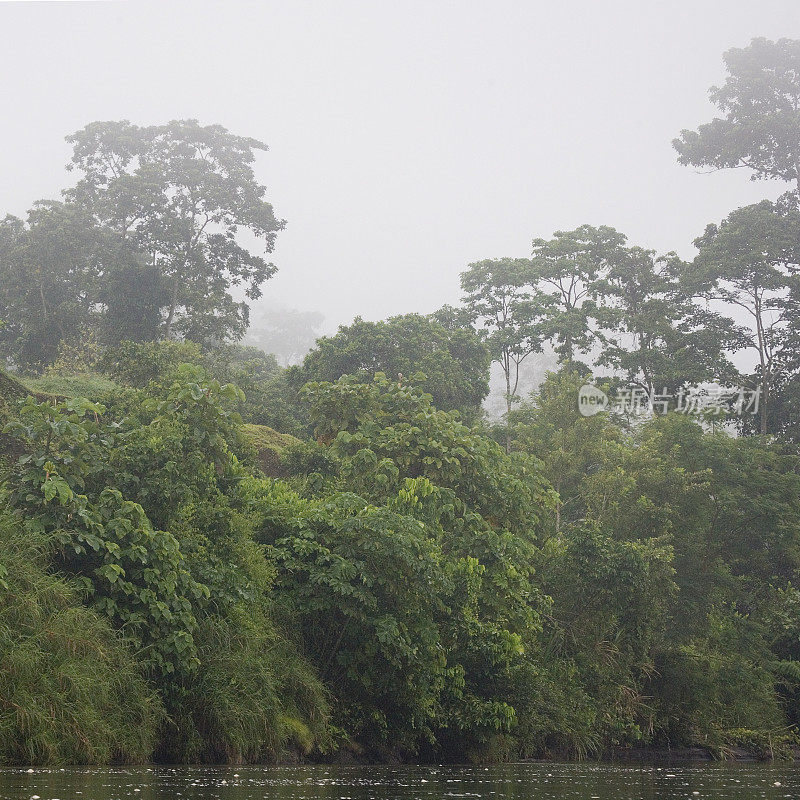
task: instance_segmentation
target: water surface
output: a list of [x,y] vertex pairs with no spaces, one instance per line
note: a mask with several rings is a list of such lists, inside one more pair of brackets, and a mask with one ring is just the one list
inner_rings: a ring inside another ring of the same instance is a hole
[[0,769],[0,800],[9,800],[120,800],[127,797],[136,800],[237,800],[272,798],[279,800],[448,800],[452,798],[536,800],[630,800],[714,798],[718,800],[753,800],[759,798],[800,798],[800,766],[792,764],[702,765],[668,767],[595,764],[571,764],[529,763],[486,767],[456,766],[428,767],[404,766],[223,767],[157,767],[37,769],[31,774],[21,769]]

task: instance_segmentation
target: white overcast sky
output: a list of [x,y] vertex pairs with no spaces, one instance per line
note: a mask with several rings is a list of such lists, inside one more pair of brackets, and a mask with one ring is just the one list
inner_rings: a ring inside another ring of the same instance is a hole
[[724,79],[722,52],[755,36],[800,38],[800,1],[709,0],[646,2],[495,0],[355,1],[118,2],[0,3],[0,80],[3,116],[0,132],[0,212],[22,215],[36,199],[54,197],[73,179],[63,170],[70,153],[63,136],[94,120],[127,119],[142,125],[190,117],[268,142],[271,151],[259,157],[257,171],[279,216],[289,221],[272,257],[280,271],[264,288],[266,298],[300,309],[324,312],[327,329],[360,315],[371,320],[406,311],[427,312],[459,298],[458,275],[472,260],[529,253],[531,239],[584,223],[613,225],[641,245],[688,255],[704,226],[742,205],[779,194],[781,187],[749,182],[744,171],[703,175],[678,165],[670,141],[684,127],[694,127],[712,117],[706,90]]

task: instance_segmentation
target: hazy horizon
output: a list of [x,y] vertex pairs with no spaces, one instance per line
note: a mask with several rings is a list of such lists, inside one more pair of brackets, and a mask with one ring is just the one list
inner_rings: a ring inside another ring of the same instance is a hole
[[257,172],[279,217],[288,220],[272,256],[280,272],[264,285],[264,303],[323,313],[325,333],[359,315],[371,320],[411,311],[428,312],[459,299],[458,275],[468,263],[484,258],[528,255],[532,238],[585,223],[613,225],[637,244],[691,256],[693,239],[736,207],[779,194],[784,187],[750,182],[744,170],[701,175],[678,164],[670,142],[682,128],[693,128],[713,116],[707,89],[724,78],[722,52],[759,36],[800,38],[800,9],[796,2],[669,4],[646,7],[631,2],[577,3],[569,7],[519,3],[210,3],[0,3],[4,94],[8,108],[1,152],[0,214],[23,215],[35,200],[56,197],[74,178],[64,170],[70,151],[63,137],[94,120],[127,119],[140,125],[193,117],[266,142],[271,151],[258,157]]

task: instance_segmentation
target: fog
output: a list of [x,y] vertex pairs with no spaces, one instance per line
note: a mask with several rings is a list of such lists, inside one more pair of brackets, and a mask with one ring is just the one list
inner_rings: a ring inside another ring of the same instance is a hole
[[132,796],[160,800],[255,796],[366,800],[641,797],[800,797],[800,1],[540,2],[529,0],[268,0],[264,2],[0,2],[2,101],[0,208],[0,797]]
[[0,68],[5,112],[0,151],[0,210],[22,215],[36,199],[54,197],[71,181],[64,168],[70,153],[63,137],[93,120],[128,119],[142,126],[190,116],[267,142],[271,151],[259,156],[257,171],[279,216],[288,220],[272,257],[280,272],[264,286],[264,303],[324,313],[326,331],[359,315],[371,320],[408,311],[428,312],[459,297],[458,275],[468,263],[488,257],[529,255],[530,239],[584,223],[614,225],[637,244],[690,256],[694,237],[733,208],[781,193],[784,187],[750,183],[744,171],[702,175],[678,165],[670,139],[713,116],[706,89],[724,78],[721,52],[757,37],[800,37],[800,8],[796,2],[584,2],[567,4],[516,2],[382,2],[0,3]]

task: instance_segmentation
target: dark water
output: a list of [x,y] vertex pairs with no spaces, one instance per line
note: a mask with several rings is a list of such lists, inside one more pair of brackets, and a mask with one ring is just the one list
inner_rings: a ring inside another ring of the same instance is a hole
[[19,769],[0,769],[0,799],[7,800],[99,800],[130,798],[137,800],[248,800],[252,798],[274,798],[278,800],[443,800],[454,798],[513,798],[520,800],[628,800],[716,798],[727,800],[749,800],[759,798],[800,798],[800,768],[795,764],[662,767],[585,764],[525,764],[490,767],[350,767],[134,768],[38,769],[31,774]]

